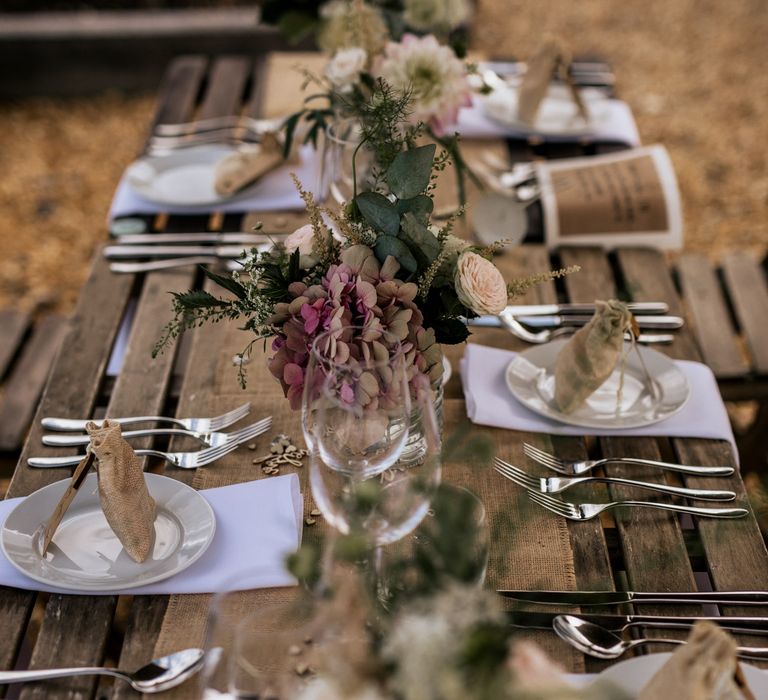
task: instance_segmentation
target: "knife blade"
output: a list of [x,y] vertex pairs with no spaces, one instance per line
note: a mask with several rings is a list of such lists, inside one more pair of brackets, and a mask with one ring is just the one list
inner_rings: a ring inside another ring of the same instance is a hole
[[[614,632],[621,632],[629,626],[643,626],[665,628],[688,627],[700,620],[711,621],[730,631],[748,634],[768,634],[768,617],[741,617],[709,616],[681,617],[676,616],[588,614],[579,613],[577,617],[603,627]],[[558,611],[550,613],[544,612],[511,611],[507,613],[507,618],[511,626],[522,628],[551,630],[554,618],[562,613]]]
[[259,234],[240,232],[221,233],[211,232],[201,233],[166,233],[144,234],[126,234],[116,237],[117,242],[122,245],[138,245],[214,243],[221,245],[229,244],[256,245],[270,242],[270,238],[280,238],[279,235],[271,237],[264,234]]
[[[145,258],[173,258],[187,256],[207,256],[228,259],[241,258],[244,251],[248,246],[157,246],[134,246],[112,245],[104,248],[103,253],[107,260]],[[271,244],[263,243],[252,247],[256,248],[261,252],[269,249]]]
[[[565,303],[563,304],[519,305],[509,305],[500,313],[515,316],[578,314],[593,314],[596,306],[589,303],[580,304]],[[629,302],[628,307],[633,313],[646,315],[657,314],[666,314],[669,310],[668,304],[661,302]],[[486,315],[468,320],[471,325],[498,327],[502,326],[499,317],[494,315]]]
[[[527,316],[515,315],[517,321],[533,328],[556,328],[566,326],[582,326],[589,322],[593,316],[587,315],[572,314],[568,315],[543,315]],[[649,329],[670,330],[681,328],[684,324],[684,319],[677,316],[656,315],[646,316],[634,316],[639,328]]]
[[762,591],[656,592],[632,592],[618,591],[614,592],[594,591],[539,591],[497,590],[502,596],[529,603],[556,605],[584,605],[588,606],[615,605],[628,603],[679,604],[768,605],[768,592]]
[[42,554],[45,554],[64,515],[71,504],[84,480],[95,458],[94,452],[88,452],[75,468],[70,482],[65,492],[56,507],[46,526],[43,536]]

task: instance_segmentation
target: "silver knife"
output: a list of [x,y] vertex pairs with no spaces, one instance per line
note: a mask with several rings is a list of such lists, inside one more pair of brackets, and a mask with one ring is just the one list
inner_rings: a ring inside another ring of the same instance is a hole
[[[501,313],[516,316],[575,314],[594,314],[595,304],[583,303],[574,304],[565,303],[563,304],[521,305],[509,305]],[[628,307],[633,313],[649,315],[654,314],[666,314],[669,310],[668,304],[661,302],[629,302]],[[487,315],[468,320],[471,325],[498,327],[502,325],[497,315]]]
[[[583,326],[593,318],[591,315],[569,314],[571,315],[543,315],[527,316],[515,315],[517,321],[533,328],[556,328],[564,326]],[[634,317],[640,328],[647,329],[667,330],[680,329],[684,324],[684,319],[677,316],[656,315],[646,316],[638,315]]]
[[[615,632],[620,632],[631,626],[644,626],[662,628],[688,628],[700,620],[711,621],[732,632],[748,634],[768,634],[768,617],[695,616],[691,617],[647,615],[628,615],[586,614],[578,613],[579,618],[593,623]],[[522,628],[551,630],[554,618],[562,613],[558,611],[550,613],[544,612],[510,611],[507,616],[510,626]]]
[[[144,234],[125,234],[117,237],[116,241],[123,245],[141,245],[215,243],[220,245],[231,244],[256,245],[270,242],[270,236],[262,234],[232,232],[228,233],[204,232],[205,233],[166,233]],[[278,235],[272,238],[279,238]]]
[[561,605],[585,605],[589,606],[616,605],[628,603],[679,604],[716,604],[739,605],[761,605],[768,606],[768,592],[762,591],[660,592],[644,592],[540,591],[498,590],[499,595],[530,603]]
[[[206,256],[229,259],[242,257],[245,249],[251,247],[242,245],[220,246],[133,246],[114,245],[105,247],[103,251],[104,257],[110,260],[121,259],[150,258],[173,258],[185,256]],[[253,246],[260,251],[268,250],[271,246],[268,242]]]

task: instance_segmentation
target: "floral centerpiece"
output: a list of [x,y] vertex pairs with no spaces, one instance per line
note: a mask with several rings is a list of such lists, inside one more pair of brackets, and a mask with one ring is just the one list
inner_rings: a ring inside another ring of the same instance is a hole
[[[312,340],[322,332],[355,325],[364,329],[359,338],[340,338],[326,349],[330,359],[340,362],[378,350],[374,340],[385,330],[395,335],[403,346],[410,375],[424,374],[438,387],[443,372],[441,344],[462,343],[469,335],[465,320],[483,314],[499,314],[510,297],[541,280],[560,275],[567,271],[549,272],[507,284],[492,259],[496,247],[479,249],[453,234],[455,217],[436,229],[431,222],[436,174],[448,164],[450,155],[433,144],[418,145],[420,127],[405,128],[410,102],[409,93],[398,92],[380,80],[374,86],[360,143],[374,150],[377,164],[370,190],[356,192],[340,212],[319,206],[297,180],[296,185],[307,207],[308,223],[266,251],[251,250],[241,269],[225,277],[206,270],[207,276],[232,293],[229,299],[198,290],[174,294],[175,315],[156,351],[187,328],[222,319],[245,319],[244,329],[256,335],[240,355],[241,378],[254,341],[272,337],[270,370],[280,383],[293,408],[299,408]],[[372,387],[370,400],[387,387]]]

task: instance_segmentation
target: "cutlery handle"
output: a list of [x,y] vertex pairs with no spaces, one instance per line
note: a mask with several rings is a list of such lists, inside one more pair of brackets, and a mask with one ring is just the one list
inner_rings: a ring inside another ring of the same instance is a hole
[[[76,432],[85,431],[87,422],[99,422],[92,419],[70,419],[55,417],[44,417],[41,422],[43,429],[66,432]],[[157,416],[135,416],[137,417],[116,418],[108,417],[112,420],[124,425],[142,422],[168,422],[185,427],[183,423],[173,418]]]
[[[768,658],[768,648],[764,647],[748,647],[740,646],[736,648],[737,656],[743,659],[752,659],[763,660]],[[684,640],[680,640],[665,638],[661,639],[651,638],[645,638],[627,641],[626,651],[641,645],[654,644],[682,645],[688,643]]]
[[209,264],[217,261],[217,258],[213,256],[188,256],[190,257],[171,258],[145,262],[114,262],[110,264],[110,270],[115,273],[133,274],[145,272],[149,272],[182,267],[190,265],[198,265]]
[[[45,435],[42,439],[42,443],[47,446],[56,446],[60,447],[69,446],[79,446],[89,444],[91,438],[87,435]],[[133,438],[160,435],[172,435],[196,437],[198,434],[186,430],[169,428],[167,429],[160,428],[156,429],[148,429],[122,432],[122,438]]]
[[109,675],[126,680],[126,677],[121,673],[111,669],[98,667],[77,667],[73,668],[50,669],[30,670],[0,671],[0,684],[20,683],[67,677],[86,675]]
[[571,482],[568,486],[579,483],[592,481],[631,486],[694,499],[718,501],[731,501],[735,499],[735,492],[726,490],[716,490],[681,487],[658,483],[647,482],[629,479],[609,477],[585,477],[571,480]]
[[648,501],[625,500],[608,504],[609,507],[624,506],[638,506],[649,507],[676,512],[687,513],[693,515],[704,517],[721,518],[741,518],[748,514],[748,510],[744,508],[708,508],[679,505]]
[[646,459],[634,458],[607,458],[598,461],[601,464],[629,464],[655,467],[686,474],[702,476],[731,476],[734,472],[734,468],[725,466],[717,466],[713,467],[705,466],[691,466]]
[[[53,468],[73,466],[79,464],[85,455],[75,455],[77,456],[49,457],[31,457],[27,459],[27,463],[30,467],[39,468]],[[166,458],[165,454],[157,451],[144,449],[137,449],[134,453],[140,456],[159,456]]]

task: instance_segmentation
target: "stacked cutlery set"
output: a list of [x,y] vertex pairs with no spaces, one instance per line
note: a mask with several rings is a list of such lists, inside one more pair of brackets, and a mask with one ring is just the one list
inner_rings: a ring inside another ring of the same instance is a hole
[[[602,659],[616,659],[631,649],[649,644],[681,645],[686,642],[676,639],[645,637],[623,638],[638,628],[689,630],[698,621],[705,620],[714,622],[735,635],[768,636],[768,615],[740,616],[706,614],[689,616],[629,614],[589,614],[560,612],[533,612],[516,610],[507,614],[511,626],[529,629],[553,629],[559,637],[584,654]],[[759,606],[768,609],[768,592],[762,591],[621,592],[531,591],[499,590],[499,594],[522,604],[550,605],[571,608],[575,606],[615,606],[627,604],[639,605],[643,604]],[[739,646],[737,650],[740,659],[768,660],[768,646]]]
[[228,265],[237,266],[248,251],[253,248],[263,251],[269,249],[273,243],[273,237],[262,234],[241,232],[229,233],[167,233],[127,234],[119,236],[117,243],[104,248],[103,254],[106,259],[112,261],[109,268],[115,273],[140,273],[185,266],[213,263],[219,260],[226,260]]
[[[227,433],[221,431],[245,417],[250,412],[251,404],[247,403],[219,416],[207,418],[177,418],[161,416],[139,416],[111,419],[120,423],[122,427],[138,423],[166,423],[176,427],[166,427],[123,431],[122,436],[127,439],[159,435],[191,437],[207,447],[196,451],[184,452],[168,452],[150,449],[136,449],[135,454],[142,456],[160,457],[173,466],[183,469],[192,469],[209,464],[233,451],[241,445],[265,433],[271,428],[272,420],[269,416],[241,429]],[[41,439],[44,445],[57,447],[84,446],[89,443],[89,436],[78,431],[84,431],[88,420],[47,417],[42,420],[43,427],[49,430],[79,434],[46,435]],[[80,463],[85,455],[57,457],[30,457],[27,461],[29,466],[37,468],[56,468],[74,466]]]
[[[468,320],[469,326],[503,328],[519,339],[532,344],[543,344],[560,337],[571,335],[590,320],[595,309],[594,304],[545,304],[543,305],[509,305],[498,316],[487,315]],[[634,316],[641,331],[636,341],[643,344],[668,344],[674,341],[674,331],[681,329],[684,324],[684,318],[677,316],[668,315],[669,306],[662,302],[637,302],[626,304]]]

